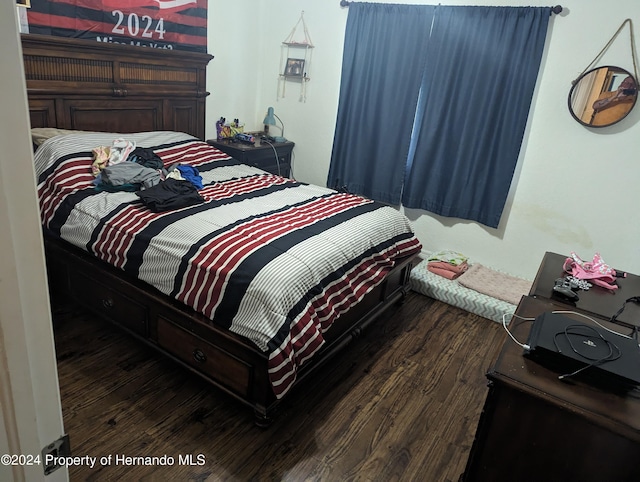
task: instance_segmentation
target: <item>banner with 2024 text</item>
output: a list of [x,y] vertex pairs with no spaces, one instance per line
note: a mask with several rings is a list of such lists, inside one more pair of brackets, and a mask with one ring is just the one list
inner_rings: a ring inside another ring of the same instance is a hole
[[31,7],[27,13],[29,33],[86,39],[107,43],[115,43],[153,48],[207,52],[207,0],[31,0]]

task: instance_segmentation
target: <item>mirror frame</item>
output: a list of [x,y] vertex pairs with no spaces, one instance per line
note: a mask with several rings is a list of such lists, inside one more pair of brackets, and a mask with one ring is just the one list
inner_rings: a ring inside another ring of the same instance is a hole
[[[574,119],[584,126],[595,128],[607,127],[615,124],[623,120],[632,111],[636,104],[638,96],[638,86],[637,79],[629,72],[625,69],[615,66],[602,66],[590,70],[579,76],[573,83],[568,96],[568,109]],[[573,98],[578,90],[580,82],[594,75],[594,73],[606,68],[605,78],[600,81],[601,86],[598,98],[594,99],[593,95],[596,92],[594,88],[589,89],[589,97],[585,100],[585,104],[592,106],[595,100],[598,100],[599,96],[606,92],[617,92],[614,90],[606,90],[602,89],[606,82],[611,82],[611,73],[618,74],[624,74],[632,79],[635,85],[635,92],[631,106],[617,117],[613,121],[601,124],[593,124],[594,117],[598,112],[592,108],[584,108],[582,117],[575,112]],[[588,123],[584,119],[584,113],[588,113],[591,110],[591,119]]]

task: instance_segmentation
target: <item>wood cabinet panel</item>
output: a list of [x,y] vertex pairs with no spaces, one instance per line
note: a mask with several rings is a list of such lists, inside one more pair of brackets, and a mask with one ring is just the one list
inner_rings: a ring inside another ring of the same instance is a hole
[[115,99],[107,104],[100,100],[87,100],[65,99],[63,105],[63,111],[65,116],[64,123],[71,129],[77,129],[110,132],[122,132],[123,119],[126,117],[131,127],[129,132],[136,132],[162,130],[163,126],[162,116],[163,112],[162,101]]
[[198,112],[199,106],[197,102],[189,99],[179,99],[177,100],[169,100],[165,102],[165,117],[164,121],[166,126],[169,126],[169,130],[184,131],[188,128],[188,132],[197,132],[197,138],[204,139],[204,132],[200,132],[197,121],[202,115]]
[[93,312],[138,334],[146,337],[148,322],[148,310],[146,306],[121,292],[82,272],[72,271],[69,275],[69,289],[71,296]]
[[29,109],[31,128],[52,127],[56,126],[56,118],[55,99],[31,99],[29,103]]
[[158,52],[151,49],[29,34],[22,36],[22,43],[26,82],[29,97],[32,126],[115,132],[135,132],[157,130],[173,130],[187,133],[204,139],[206,86],[206,67],[212,56],[204,53],[166,51]]
[[206,376],[216,380],[242,397],[247,397],[252,375],[252,367],[246,363],[195,335],[175,325],[168,319],[161,316],[157,321],[157,341],[159,346],[169,351],[175,356],[190,366]]

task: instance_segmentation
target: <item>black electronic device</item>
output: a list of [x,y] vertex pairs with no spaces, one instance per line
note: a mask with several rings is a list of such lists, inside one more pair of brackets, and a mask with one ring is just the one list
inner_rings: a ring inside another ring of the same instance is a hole
[[565,300],[575,302],[579,300],[578,294],[574,291],[574,287],[571,283],[567,278],[559,278],[555,280],[553,290],[553,294]]
[[640,348],[636,340],[610,332],[600,327],[584,324],[560,313],[546,312],[537,317],[533,322],[527,343],[528,347],[525,351],[525,356],[558,373],[560,379],[568,381],[574,378],[604,389],[619,392],[627,392],[640,387]]

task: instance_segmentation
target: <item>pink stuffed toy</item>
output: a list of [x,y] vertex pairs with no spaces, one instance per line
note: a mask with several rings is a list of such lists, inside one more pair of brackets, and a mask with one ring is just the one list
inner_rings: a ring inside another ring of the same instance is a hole
[[616,271],[605,263],[602,259],[599,253],[595,253],[592,262],[584,262],[575,252],[571,252],[571,256],[566,259],[563,267],[566,272],[579,279],[586,280],[594,284],[610,290],[615,290],[619,287],[615,284],[617,275]]

